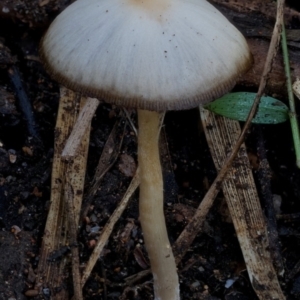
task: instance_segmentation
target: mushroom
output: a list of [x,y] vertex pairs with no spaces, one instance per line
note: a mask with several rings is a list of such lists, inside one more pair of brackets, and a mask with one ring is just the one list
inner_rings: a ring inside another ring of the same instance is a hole
[[159,112],[192,108],[210,101],[222,95],[231,89],[239,76],[251,67],[252,58],[244,37],[221,13],[205,0],[78,0],[68,7],[56,18],[43,38],[40,51],[42,59],[49,73],[58,81],[69,88],[91,97],[95,97],[121,106],[137,108],[139,129],[138,138],[138,157],[140,177],[140,220],[153,274],[155,299],[170,300],[179,299],[179,286],[174,257],[168,238],[163,211],[163,185],[158,146],[159,126]]

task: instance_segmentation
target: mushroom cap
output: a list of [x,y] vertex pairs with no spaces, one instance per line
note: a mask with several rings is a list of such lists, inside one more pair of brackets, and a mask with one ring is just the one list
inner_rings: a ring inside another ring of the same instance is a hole
[[47,70],[57,81],[71,89],[108,102],[123,106],[157,111],[187,109],[206,103],[222,95],[231,89],[239,76],[249,69],[252,63],[252,58],[245,39],[239,31],[216,9],[205,0],[77,0],[60,14],[50,26],[41,43],[40,53]]

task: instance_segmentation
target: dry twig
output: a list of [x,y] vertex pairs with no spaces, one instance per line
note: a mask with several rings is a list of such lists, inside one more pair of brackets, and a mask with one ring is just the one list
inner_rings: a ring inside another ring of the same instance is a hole
[[125,209],[132,195],[135,191],[139,185],[139,181],[138,170],[137,170],[136,174],[133,178],[125,194],[120,202],[118,206],[113,213],[103,229],[95,247],[84,270],[82,275],[81,282],[83,287],[96,263],[101,254],[102,251],[107,242],[116,222],[117,222]]
[[278,0],[277,5],[277,16],[271,41],[263,73],[261,79],[259,88],[252,108],[242,131],[231,153],[225,161],[224,164],[217,177],[214,181],[209,190],[200,204],[193,218],[185,228],[177,240],[173,247],[177,263],[179,263],[183,257],[199,231],[214,200],[220,189],[227,172],[235,157],[244,139],[246,133],[256,112],[257,107],[264,90],[267,83],[268,75],[272,68],[272,63],[276,55],[280,39],[280,35],[283,22],[283,16],[284,0]]
[[62,153],[62,158],[68,160],[73,160],[78,151],[80,144],[83,139],[85,134],[88,130],[95,112],[99,104],[99,100],[95,98],[87,98],[86,102],[84,106],[80,112],[76,122],[69,137]]
[[124,121],[124,117],[122,115],[116,122],[106,142],[102,152],[95,172],[94,177],[91,182],[88,191],[85,196],[85,201],[81,211],[81,220],[84,220],[86,216],[91,202],[97,191],[104,176],[110,169],[116,161],[119,155],[123,140],[125,132],[126,124]]

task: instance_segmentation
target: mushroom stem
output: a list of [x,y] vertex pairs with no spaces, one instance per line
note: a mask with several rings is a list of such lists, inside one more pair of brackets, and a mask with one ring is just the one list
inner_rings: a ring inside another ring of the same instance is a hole
[[156,300],[179,300],[179,284],[175,261],[170,243],[168,237],[165,221],[163,207],[163,186],[162,173],[160,161],[158,144],[160,128],[160,113],[143,110],[138,110],[138,122],[139,126],[138,141],[138,157],[140,173],[140,221],[142,226],[146,248],[147,248],[154,280],[154,291]]

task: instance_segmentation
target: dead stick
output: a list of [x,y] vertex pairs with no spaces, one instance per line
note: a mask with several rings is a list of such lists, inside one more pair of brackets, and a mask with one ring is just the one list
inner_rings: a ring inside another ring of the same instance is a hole
[[116,209],[113,213],[103,229],[100,237],[92,253],[86,266],[82,276],[81,281],[83,287],[96,263],[101,254],[102,251],[107,242],[108,239],[113,229],[115,224],[119,219],[126,207],[132,195],[138,187],[140,180],[139,181],[138,169],[130,184],[126,192],[121,201]]
[[124,125],[124,121],[123,117],[117,120],[106,142],[101,155],[93,178],[90,184],[90,186],[84,198],[85,200],[81,210],[81,214],[80,221],[84,220],[87,215],[89,208],[94,196],[99,188],[101,181],[105,175],[115,163],[119,155],[120,150],[122,145],[125,132],[126,124]]
[[81,142],[88,127],[91,123],[91,121],[97,108],[99,104],[100,103],[98,99],[94,98],[87,98],[86,104],[85,104],[83,108],[80,112],[76,122],[70,135],[68,139],[64,149],[62,153],[62,158],[68,160],[72,160],[75,156],[79,148]]

